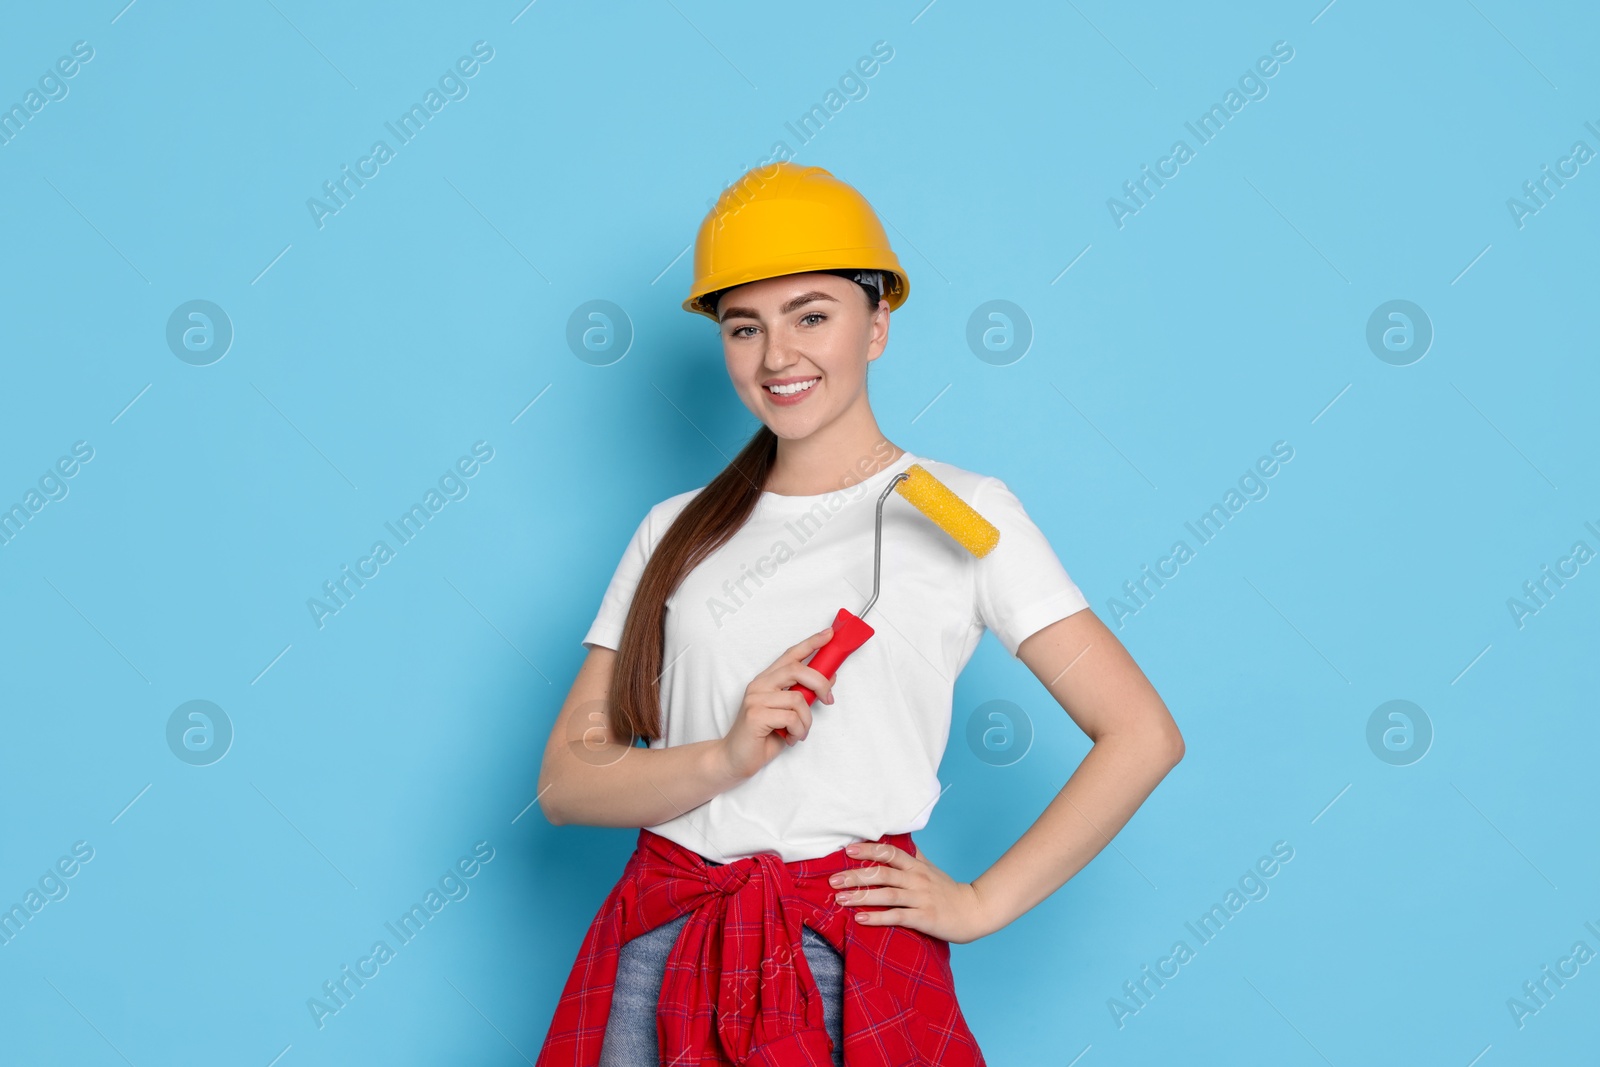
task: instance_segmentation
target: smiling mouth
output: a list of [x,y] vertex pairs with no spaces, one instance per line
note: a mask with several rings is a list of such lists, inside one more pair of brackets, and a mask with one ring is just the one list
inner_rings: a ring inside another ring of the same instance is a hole
[[813,378],[806,381],[777,386],[770,386],[764,387],[770,394],[778,396],[793,396],[810,390],[821,378]]

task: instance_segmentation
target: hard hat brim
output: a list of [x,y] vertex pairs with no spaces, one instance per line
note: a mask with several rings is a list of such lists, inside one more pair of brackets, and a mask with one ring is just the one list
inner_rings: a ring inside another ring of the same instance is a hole
[[852,268],[882,270],[889,276],[883,296],[892,311],[900,307],[909,295],[909,281],[896,256],[879,248],[848,248],[775,257],[758,270],[743,268],[708,275],[695,286],[696,291],[681,304],[684,310],[704,315],[716,321],[714,310],[705,308],[700,302],[704,296],[753,282],[800,273],[821,272]]

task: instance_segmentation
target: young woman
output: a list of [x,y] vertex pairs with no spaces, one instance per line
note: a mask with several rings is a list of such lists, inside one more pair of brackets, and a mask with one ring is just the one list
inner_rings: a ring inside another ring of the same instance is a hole
[[[907,452],[883,436],[868,400],[867,368],[888,346],[890,313],[907,299],[909,283],[869,203],[822,168],[782,163],[752,171],[725,192],[700,226],[688,309],[716,321],[731,385],[764,426],[714,480],[656,503],[636,529],[583,643],[589,650],[546,746],[538,791],[551,823],[640,828],[639,843],[588,931],[557,1008],[537,1066],[695,1064],[976,1064],[985,1062],[956,1002],[948,948],[999,930],[1050,895],[1099,852],[1183,755],[1183,741],[1166,707],[1118,640],[1097,617],[1005,482]],[[941,793],[937,771],[950,732],[953,685],[986,627],[1026,665],[1094,743],[1078,769],[1022,837],[973,882],[956,882],[913,844]],[[978,559],[893,492],[883,500],[880,574],[872,573],[879,497],[915,461],[1001,530],[999,545]],[[878,597],[864,619],[876,632],[829,677],[807,665],[839,607],[860,611],[878,581]]]

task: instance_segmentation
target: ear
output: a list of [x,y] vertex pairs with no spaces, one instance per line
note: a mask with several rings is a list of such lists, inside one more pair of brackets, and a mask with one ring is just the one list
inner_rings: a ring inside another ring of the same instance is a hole
[[891,316],[887,300],[880,298],[878,306],[872,313],[869,322],[869,341],[867,351],[868,362],[875,360],[886,348],[889,336],[889,324]]

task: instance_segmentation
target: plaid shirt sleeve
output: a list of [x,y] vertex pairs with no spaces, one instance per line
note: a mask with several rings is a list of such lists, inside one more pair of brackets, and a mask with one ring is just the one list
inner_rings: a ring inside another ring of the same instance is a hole
[[[661,1062],[702,1067],[832,1067],[832,1043],[825,1028],[822,1002],[801,948],[801,923],[819,931],[843,957],[843,1033],[845,1062],[854,1067],[984,1067],[985,1061],[957,1003],[948,942],[906,927],[862,925],[849,918],[853,908],[836,904],[827,877],[840,870],[874,863],[849,857],[842,848],[825,856],[786,864],[774,853],[764,853],[723,865],[711,865],[695,852],[642,827],[636,849],[590,925],[560,997],[535,1067],[597,1067],[604,1038],[621,944],[687,912],[691,914],[667,959],[658,1012]],[[917,851],[909,833],[880,837],[914,856]]]

